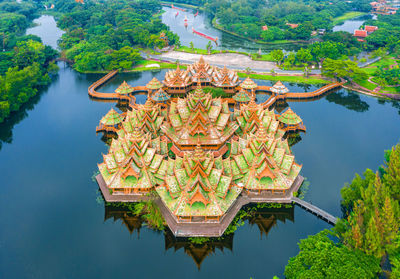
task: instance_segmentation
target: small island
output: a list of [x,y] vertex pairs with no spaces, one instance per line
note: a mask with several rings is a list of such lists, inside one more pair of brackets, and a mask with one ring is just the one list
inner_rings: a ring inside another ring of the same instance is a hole
[[[112,139],[108,154],[103,155],[103,162],[97,166],[101,172],[96,178],[105,200],[109,202],[138,202],[148,199],[152,191],[157,194],[156,201],[171,231],[177,236],[221,236],[243,205],[250,203],[291,203],[294,194],[302,184],[303,178],[300,174],[301,165],[297,164],[286,139],[283,138],[287,131],[299,130],[306,131],[301,119],[289,108],[279,116],[265,105],[256,103],[254,91],[258,86],[249,78],[240,83],[236,73],[225,68],[212,67],[202,59],[190,66],[184,72],[179,68],[166,74],[163,84],[154,78],[147,86],[149,96],[144,106],[129,101],[130,110],[123,114],[119,114],[113,109],[100,121],[99,132],[112,133],[117,137]],[[202,88],[217,87],[232,95],[231,98],[214,98]],[[277,95],[287,93],[287,89],[281,82],[269,90]],[[114,94],[129,95],[133,90],[124,82]],[[234,104],[233,110],[228,104]]]

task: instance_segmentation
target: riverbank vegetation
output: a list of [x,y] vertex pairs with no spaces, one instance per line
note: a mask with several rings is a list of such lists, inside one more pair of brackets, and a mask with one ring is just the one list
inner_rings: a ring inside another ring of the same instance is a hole
[[58,53],[50,47],[43,45],[39,37],[32,35],[24,35],[27,27],[32,24],[32,20],[38,15],[38,4],[32,1],[24,2],[24,5],[9,1],[3,1],[0,5],[0,38],[4,41],[0,55],[0,122],[2,122],[13,112],[19,110],[21,106],[37,94],[40,88],[50,83],[51,80],[49,75],[56,73],[58,68],[52,61]]
[[386,278],[400,278],[400,208],[399,204],[400,198],[400,143],[390,150],[385,151],[385,165],[380,167],[377,172],[367,169],[364,173],[364,178],[357,174],[351,183],[346,185],[341,191],[342,199],[341,205],[343,213],[343,217],[332,230],[326,230],[314,236],[310,236],[299,243],[300,253],[291,259],[285,269],[285,275],[288,279],[293,278],[377,278],[379,274],[386,273]]
[[[94,1],[85,1],[84,6],[72,0],[64,1],[59,11],[65,12],[58,22],[58,26],[67,32],[62,37],[59,44],[66,58],[74,62],[74,68],[81,72],[120,69],[131,69],[136,63],[142,59],[138,47],[161,48],[165,46],[167,39],[170,45],[180,45],[178,36],[169,31],[168,27],[162,23],[160,19],[152,15],[159,13],[161,8],[159,0],[151,0],[130,1],[130,0],[98,2]],[[71,2],[68,6],[65,2]],[[165,37],[160,36],[164,33]]]
[[333,22],[340,22],[348,18],[354,17],[370,10],[371,6],[359,3],[362,1],[349,1],[345,2],[341,1],[331,1],[325,0],[317,2],[301,1],[281,1],[275,0],[266,2],[264,1],[244,0],[231,2],[223,0],[178,0],[173,2],[189,4],[203,7],[214,19],[214,23],[226,31],[240,35],[250,39],[268,42],[282,40],[308,40],[312,37],[312,32],[321,29],[331,30],[334,25]]

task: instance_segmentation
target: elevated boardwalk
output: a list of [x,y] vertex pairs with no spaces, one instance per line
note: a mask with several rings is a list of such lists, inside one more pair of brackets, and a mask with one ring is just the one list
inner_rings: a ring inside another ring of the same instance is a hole
[[119,94],[115,93],[101,93],[96,91],[96,89],[105,83],[113,77],[118,73],[118,70],[113,70],[106,75],[95,82],[91,85],[89,86],[88,91],[89,96],[96,99],[111,100],[118,100],[119,98]]
[[311,92],[297,93],[289,93],[291,92],[284,94],[287,96],[285,96],[287,100],[296,99],[311,99],[316,98],[330,91],[342,86],[345,83],[343,82],[336,82],[324,86],[316,90]]
[[[269,99],[263,103],[260,104],[265,108],[268,108],[273,105],[276,101],[280,100],[295,101],[301,101],[309,99],[316,99],[321,97],[328,92],[337,88],[341,87],[344,83],[345,82],[336,82],[324,86],[316,90],[311,92],[307,92],[297,93],[290,92],[280,95],[274,95],[276,94],[271,95]],[[258,92],[268,92],[273,93],[270,91],[271,87],[265,86],[258,86],[255,91]]]
[[[93,98],[100,100],[106,100],[123,101],[130,102],[129,98],[134,97],[131,95],[140,94],[148,94],[148,89],[144,86],[139,86],[133,87],[133,91],[129,95],[123,95],[116,93],[105,93],[97,92],[96,89],[107,82],[117,74],[119,70],[113,70],[106,75],[89,86],[88,90],[88,94]],[[264,108],[268,108],[272,106],[275,102],[279,100],[296,101],[301,101],[309,99],[316,99],[322,97],[326,93],[337,88],[342,86],[345,82],[336,82],[324,86],[314,91],[310,92],[295,93],[291,92],[285,94],[279,95],[272,94],[268,100],[261,104]],[[271,94],[271,86],[259,86],[255,89],[255,93],[266,93]],[[231,98],[225,98],[229,104],[236,104],[235,100]]]
[[310,212],[315,215],[331,224],[335,225],[337,223],[337,219],[339,218],[333,216],[325,211],[307,202],[296,197],[292,197],[292,201],[296,204]]
[[[131,96],[124,95],[116,93],[104,93],[98,92],[95,90],[107,82],[112,78],[118,73],[118,70],[113,70],[106,75],[89,86],[88,91],[89,96],[96,99],[105,100],[117,100],[129,102],[131,97]],[[148,93],[148,89],[144,86],[135,86],[137,87],[133,87],[133,92],[130,94],[142,94],[140,93],[146,94]]]

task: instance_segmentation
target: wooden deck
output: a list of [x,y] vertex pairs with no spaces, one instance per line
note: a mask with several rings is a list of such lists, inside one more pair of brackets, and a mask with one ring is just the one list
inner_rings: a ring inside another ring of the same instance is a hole
[[307,202],[296,197],[292,197],[292,201],[296,204],[300,206],[302,208],[308,211],[331,224],[335,225],[337,221],[338,218],[333,216],[325,211]]
[[[303,177],[299,175],[294,182],[290,190],[283,194],[273,194],[269,193],[253,194],[254,193],[248,194],[243,192],[227,211],[227,213],[218,220],[197,221],[182,221],[177,219],[165,205],[161,199],[157,197],[154,200],[159,207],[164,218],[168,226],[175,236],[182,237],[220,237],[231,223],[237,214],[244,205],[251,203],[292,203],[293,193],[298,191],[304,179]],[[138,202],[148,200],[149,196],[134,194],[110,194],[109,190],[102,176],[100,174],[95,177],[106,202]]]
[[149,199],[149,196],[144,195],[140,194],[111,194],[101,174],[100,174],[96,176],[96,180],[98,184],[105,201],[108,202],[136,202],[145,201]]

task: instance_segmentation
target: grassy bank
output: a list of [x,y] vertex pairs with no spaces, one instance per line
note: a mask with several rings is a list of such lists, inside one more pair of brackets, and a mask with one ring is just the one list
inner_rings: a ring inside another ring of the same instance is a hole
[[366,14],[368,14],[364,12],[350,11],[352,12],[348,12],[341,16],[337,17],[332,20],[333,25],[336,25],[342,23],[347,20],[361,16]]
[[[228,53],[243,54],[241,55],[251,56],[251,59],[257,61],[273,61],[272,57],[270,53],[260,55],[256,53],[252,53],[252,54],[244,52],[228,50],[212,50],[210,54]],[[208,55],[208,54],[207,50],[196,48],[192,49],[186,46],[182,46],[177,49],[174,50],[187,53],[197,54]]]
[[[193,48],[193,49],[189,47],[185,46],[181,46],[177,49],[174,50],[187,53],[197,54],[208,55],[208,54],[207,50],[198,48]],[[221,52],[218,50],[211,50],[211,54],[216,54]]]
[[330,81],[315,77],[311,76],[310,77],[298,76],[284,76],[280,75],[260,74],[254,74],[246,75],[248,74],[242,72],[238,72],[238,76],[242,78],[244,78],[248,76],[253,79],[266,80],[274,81],[291,82],[297,83],[314,84],[326,84],[330,83]]
[[[369,78],[370,76],[374,76],[379,67],[388,68],[396,64],[396,60],[400,65],[400,60],[396,58],[393,54],[390,54],[362,69],[368,74]],[[355,82],[359,85],[369,90],[373,91],[378,85],[371,82],[367,79],[363,80],[356,80]],[[385,86],[380,89],[378,93],[386,93],[399,94],[400,92],[400,87],[391,87]]]

